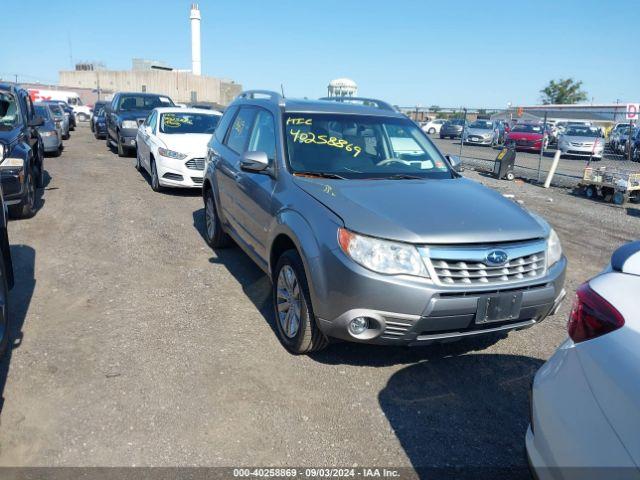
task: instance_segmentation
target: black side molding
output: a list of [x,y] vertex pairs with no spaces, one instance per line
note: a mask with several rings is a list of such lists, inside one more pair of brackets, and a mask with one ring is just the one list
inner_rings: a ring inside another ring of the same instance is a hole
[[619,248],[614,252],[612,256],[611,261],[612,268],[616,271],[622,272],[625,262],[633,255],[640,252],[640,241],[636,241],[624,245]]

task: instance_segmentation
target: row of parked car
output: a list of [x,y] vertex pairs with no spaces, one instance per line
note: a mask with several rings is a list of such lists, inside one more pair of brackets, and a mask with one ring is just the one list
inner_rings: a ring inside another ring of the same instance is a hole
[[[421,345],[532,327],[557,311],[563,299],[566,263],[557,234],[544,220],[492,190],[460,176],[458,158],[443,155],[418,126],[383,101],[353,98],[339,101],[286,99],[274,92],[250,91],[242,93],[223,113],[175,107],[170,99],[154,94],[120,93],[103,108],[105,128],[95,128],[120,155],[135,151],[137,168],[149,171],[152,188],[175,186],[201,189],[205,214],[204,236],[214,250],[237,244],[271,279],[275,325],[280,342],[292,353],[307,353],[324,348],[331,338],[387,345]],[[606,272],[579,288],[569,321],[569,338],[536,376],[532,386],[531,423],[525,439],[529,459],[539,478],[568,478],[558,466],[631,465],[640,456],[638,407],[640,395],[637,384],[639,362],[637,304],[631,292],[640,287],[640,242],[617,250]]]
[[605,147],[604,133],[601,128],[592,126],[587,122],[550,122],[546,124],[538,122],[520,122],[510,125],[506,121],[481,119],[470,122],[460,119],[445,120],[441,119],[436,119],[422,125],[422,129],[427,133],[438,134],[441,139],[448,138],[459,138],[464,144],[496,147],[504,145],[512,146],[518,150],[537,152],[544,151],[553,144],[561,151],[563,156],[589,157],[595,160],[602,159]]

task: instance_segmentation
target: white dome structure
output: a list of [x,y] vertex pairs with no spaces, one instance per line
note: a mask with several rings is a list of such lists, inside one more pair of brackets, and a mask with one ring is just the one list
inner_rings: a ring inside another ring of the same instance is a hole
[[346,78],[338,78],[330,81],[327,89],[328,97],[353,96],[357,96],[357,84],[353,80]]

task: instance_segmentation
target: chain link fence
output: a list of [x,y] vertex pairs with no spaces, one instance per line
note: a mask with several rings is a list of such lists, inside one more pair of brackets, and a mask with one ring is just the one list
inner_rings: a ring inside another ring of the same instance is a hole
[[515,176],[531,181],[544,182],[551,167],[556,150],[561,150],[562,154],[552,184],[557,186],[574,187],[581,181],[586,167],[605,167],[609,170],[640,172],[640,129],[626,119],[625,105],[589,106],[543,106],[524,108],[494,109],[471,108],[467,107],[427,109],[417,107],[401,108],[403,112],[422,126],[443,153],[460,156],[464,165],[481,171],[492,172],[499,152],[507,143],[516,147]]

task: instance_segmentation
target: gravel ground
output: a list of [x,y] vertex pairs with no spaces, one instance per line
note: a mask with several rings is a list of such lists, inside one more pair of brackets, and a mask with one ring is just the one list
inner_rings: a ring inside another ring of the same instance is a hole
[[[523,439],[528,421],[528,386],[533,374],[564,339],[568,301],[557,315],[536,327],[509,336],[414,349],[373,347],[338,343],[313,356],[293,357],[281,347],[273,331],[268,278],[237,248],[214,254],[202,240],[203,212],[199,192],[153,193],[146,178],[133,170],[134,158],[118,158],[82,126],[72,135],[62,156],[45,160],[50,180],[43,193],[42,207],[35,218],[8,225],[18,284],[11,294],[13,345],[3,360],[1,372],[0,465],[61,466],[221,466],[255,465],[304,466],[514,466],[512,478],[527,478]],[[570,293],[585,279],[600,271],[617,245],[640,236],[640,206],[617,207],[571,195],[570,190],[496,181],[472,171],[465,174],[499,190],[548,219],[558,231],[570,262],[566,287]]]

